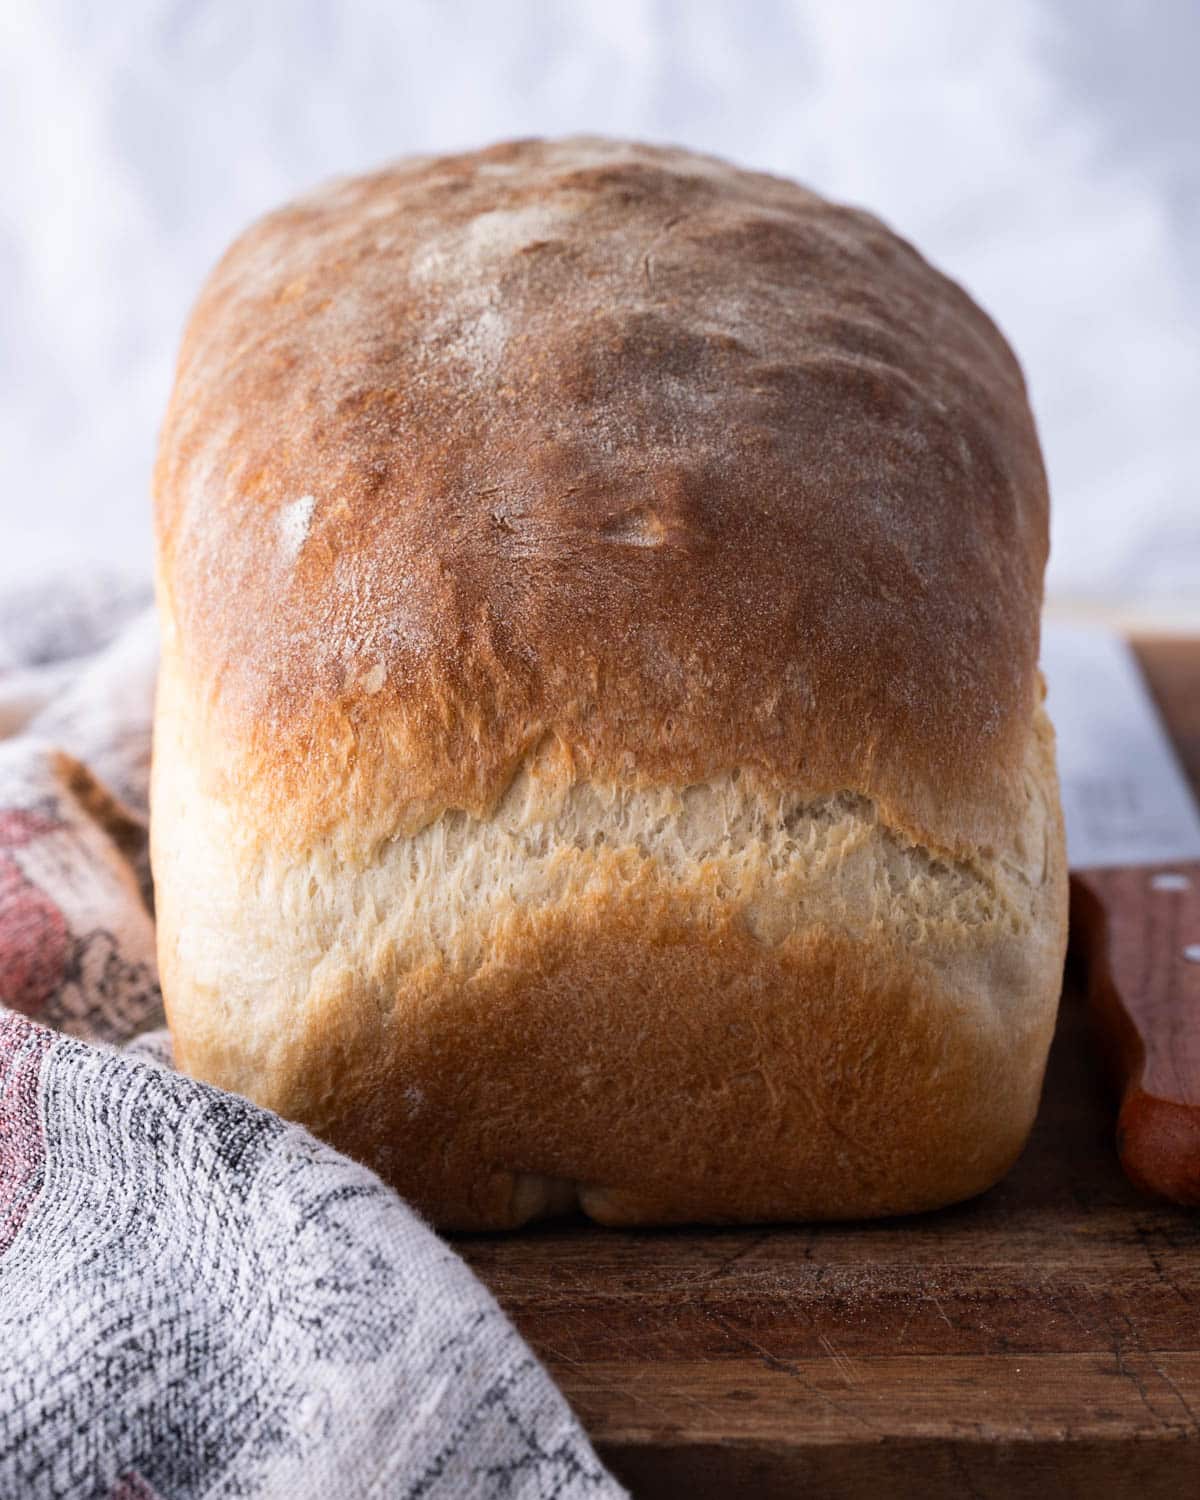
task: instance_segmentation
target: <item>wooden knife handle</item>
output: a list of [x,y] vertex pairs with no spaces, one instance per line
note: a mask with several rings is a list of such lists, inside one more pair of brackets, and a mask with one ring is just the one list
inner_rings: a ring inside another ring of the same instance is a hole
[[1086,966],[1086,994],[1121,1095],[1116,1137],[1118,1154],[1127,1176],[1142,1190],[1185,1204],[1200,1204],[1200,863],[1084,872],[1071,876],[1071,954]]

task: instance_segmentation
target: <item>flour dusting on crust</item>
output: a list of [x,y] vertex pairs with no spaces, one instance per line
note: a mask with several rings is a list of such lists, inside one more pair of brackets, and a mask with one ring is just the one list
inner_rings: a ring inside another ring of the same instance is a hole
[[287,562],[293,562],[298,556],[307,538],[316,502],[314,496],[310,494],[300,497],[284,507],[277,518],[283,556]]

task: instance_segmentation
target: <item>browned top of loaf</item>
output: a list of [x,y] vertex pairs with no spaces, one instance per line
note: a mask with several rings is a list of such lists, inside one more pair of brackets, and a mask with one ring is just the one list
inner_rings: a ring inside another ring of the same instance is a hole
[[1046,485],[1019,367],[993,324],[961,290],[870,215],[829,203],[794,184],[682,151],[579,139],[509,143],[467,155],[407,160],[369,176],[335,183],[261,220],[232,247],[207,283],[187,331],[156,472],[161,588],[169,643],[228,755],[277,787],[281,822],[394,817],[406,805],[487,807],[531,748],[554,735],[580,775],[685,784],[734,765],[813,792],[847,789],[875,798],[888,820],[930,844],[955,851],[1001,839],[1023,794],[1020,769],[1036,697],[1038,612],[1047,542]]

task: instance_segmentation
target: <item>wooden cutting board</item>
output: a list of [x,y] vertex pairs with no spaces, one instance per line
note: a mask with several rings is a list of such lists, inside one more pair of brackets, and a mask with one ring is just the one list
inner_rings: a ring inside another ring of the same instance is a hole
[[[1179,1500],[1200,1496],[1200,1213],[1143,1199],[1121,1174],[1113,1147],[1113,1107],[1078,993],[1069,976],[1038,1124],[1023,1158],[1006,1181],[973,1204],[906,1220],[868,1224],[714,1231],[617,1232],[573,1220],[511,1236],[458,1236],[456,1246],[492,1290],[551,1371],[613,1471],[646,1500],[890,1496]],[[1194,785],[1200,786],[1200,641],[1143,641],[1137,651]]]

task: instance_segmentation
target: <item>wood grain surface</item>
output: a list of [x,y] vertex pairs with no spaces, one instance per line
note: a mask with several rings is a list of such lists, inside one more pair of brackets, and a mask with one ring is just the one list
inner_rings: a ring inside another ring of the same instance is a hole
[[[509,1236],[458,1236],[456,1246],[492,1289],[561,1385],[604,1458],[639,1498],[922,1496],[1181,1500],[1200,1493],[1200,1213],[1142,1197],[1122,1173],[1113,1148],[1115,1104],[1077,987],[1069,975],[1039,1120],[1024,1156],[1004,1183],[971,1204],[911,1219],[865,1224],[730,1230],[618,1232],[571,1220]],[[1193,782],[1200,785],[1200,643],[1146,640],[1138,651]]]

